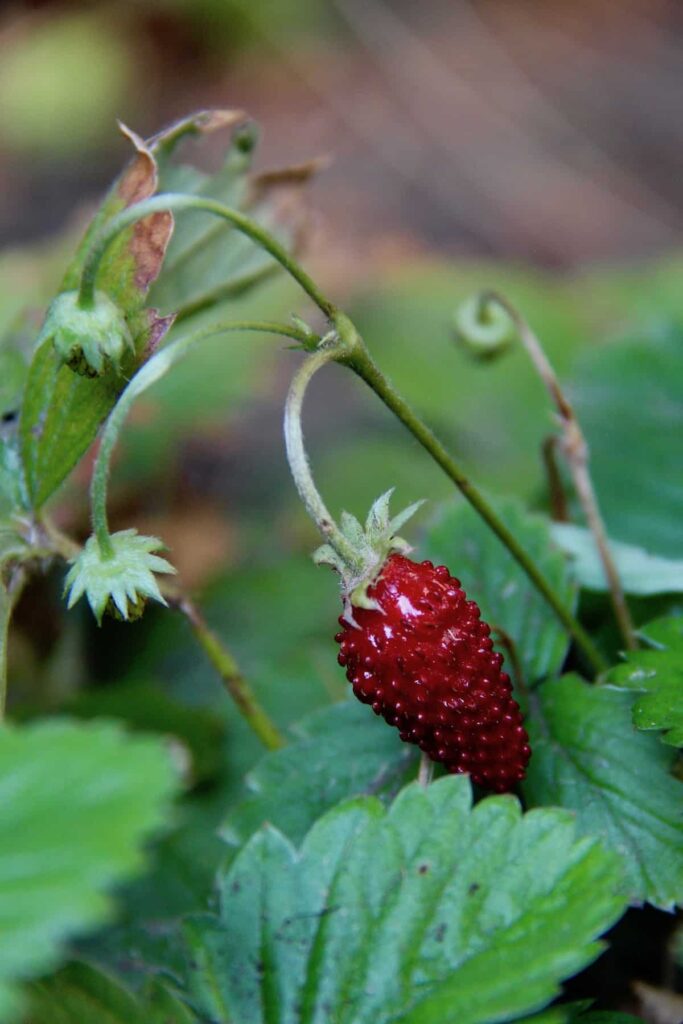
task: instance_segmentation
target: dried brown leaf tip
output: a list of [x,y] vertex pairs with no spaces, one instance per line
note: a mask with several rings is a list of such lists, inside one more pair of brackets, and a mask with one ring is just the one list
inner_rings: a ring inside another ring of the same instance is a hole
[[[146,293],[160,271],[173,228],[173,216],[170,212],[162,211],[135,223],[129,248],[135,264],[134,285],[142,294]],[[119,180],[117,188],[118,194],[126,208],[155,194],[158,186],[158,173],[156,161],[148,144],[124,125],[120,124],[121,131],[133,145],[137,152]]]

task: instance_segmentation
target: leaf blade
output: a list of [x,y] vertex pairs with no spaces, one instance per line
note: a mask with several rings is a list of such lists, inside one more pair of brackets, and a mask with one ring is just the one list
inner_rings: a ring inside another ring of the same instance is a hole
[[662,732],[662,742],[675,747],[683,747],[683,618],[672,617],[656,620],[638,632],[653,648],[626,652],[626,663],[610,670],[604,677],[604,683],[644,694],[633,704],[633,723],[639,730],[658,730]]
[[683,784],[670,774],[674,754],[653,737],[634,731],[631,721],[632,695],[607,686],[590,686],[576,676],[566,676],[542,685],[531,705],[531,714],[527,722],[533,753],[523,788],[530,806],[559,805],[575,812],[581,833],[599,837],[622,857],[626,868],[629,898],[636,901],[646,900],[665,910],[683,899],[683,826],[679,813]]
[[17,982],[55,965],[64,939],[105,919],[110,911],[104,892],[117,880],[140,869],[139,841],[161,825],[176,782],[167,751],[159,741],[128,738],[110,723],[82,726],[61,719],[20,729],[5,727],[0,733],[0,793],[3,846],[0,855],[0,1006],[15,998]]
[[[330,1019],[337,1024],[386,1024],[390,1022],[482,1024],[541,1008],[556,992],[560,979],[595,957],[598,951],[597,937],[619,914],[625,905],[618,859],[593,839],[576,839],[573,819],[562,811],[543,809],[523,815],[513,797],[493,797],[472,808],[469,781],[452,775],[427,787],[408,786],[387,812],[375,798],[358,798],[335,807],[316,823],[297,852],[282,835],[269,828],[257,833],[221,877],[219,914],[189,923],[192,955],[190,987],[203,1013],[246,1024],[311,1024]],[[537,966],[532,986],[519,985],[526,961]],[[501,974],[489,999],[492,963]]]

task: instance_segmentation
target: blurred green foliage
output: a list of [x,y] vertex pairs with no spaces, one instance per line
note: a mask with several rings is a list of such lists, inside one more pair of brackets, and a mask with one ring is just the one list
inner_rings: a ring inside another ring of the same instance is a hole
[[14,25],[0,49],[0,132],[5,142],[25,157],[35,156],[53,159],[92,152],[112,138],[112,128],[125,100],[132,79],[132,54],[121,33],[114,10],[104,16],[96,10],[61,14],[59,18],[27,19]]

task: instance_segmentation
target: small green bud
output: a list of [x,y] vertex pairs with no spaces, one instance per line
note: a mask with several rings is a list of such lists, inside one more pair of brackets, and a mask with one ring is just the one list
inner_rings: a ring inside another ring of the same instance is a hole
[[111,368],[119,372],[122,357],[127,349],[134,351],[134,343],[125,318],[116,304],[104,292],[96,292],[92,306],[84,308],[79,305],[79,294],[76,290],[62,293],[55,298],[48,311],[39,342],[51,338],[55,348],[62,361],[78,374],[89,377],[100,376]]
[[153,573],[176,573],[169,562],[155,554],[164,545],[158,538],[140,535],[133,529],[113,533],[110,538],[114,554],[105,558],[96,538],[91,536],[68,572],[65,583],[69,609],[85,594],[99,625],[105,612],[112,614],[117,618],[128,621],[139,618],[149,597],[166,605]]
[[472,354],[480,358],[488,358],[498,354],[510,345],[517,336],[517,331],[512,317],[498,302],[483,295],[476,295],[468,298],[459,306],[454,315],[454,325],[456,337]]

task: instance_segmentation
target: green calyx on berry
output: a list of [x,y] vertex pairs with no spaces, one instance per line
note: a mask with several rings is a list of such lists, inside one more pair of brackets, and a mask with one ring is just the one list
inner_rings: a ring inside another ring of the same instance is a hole
[[513,319],[508,311],[498,302],[485,293],[471,296],[460,305],[454,315],[454,327],[457,340],[475,356],[482,359],[486,359],[495,356],[504,350],[516,339],[518,332]]
[[407,554],[412,549],[406,540],[398,536],[398,532],[424,502],[420,499],[392,518],[389,514],[389,505],[393,488],[379,497],[373,504],[367,516],[365,527],[351,514],[343,511],[340,522],[340,531],[349,548],[354,552],[353,561],[346,557],[331,543],[325,543],[314,552],[313,557],[316,564],[331,565],[340,575],[345,619],[353,625],[352,607],[378,609],[377,602],[368,596],[368,589],[375,582],[391,553]]
[[93,303],[86,307],[80,305],[78,291],[61,292],[55,299],[49,308],[38,343],[50,338],[60,359],[75,372],[86,377],[100,376],[109,370],[119,371],[122,358],[127,350],[134,351],[134,342],[125,318],[116,304],[104,292],[96,292]]
[[85,594],[99,625],[105,612],[119,619],[131,621],[140,617],[149,597],[165,605],[165,600],[159,589],[154,573],[176,573],[174,566],[154,553],[165,547],[158,538],[140,535],[134,528],[110,534],[111,552],[109,556],[104,555],[96,538],[91,536],[68,572],[65,582],[69,609]]

